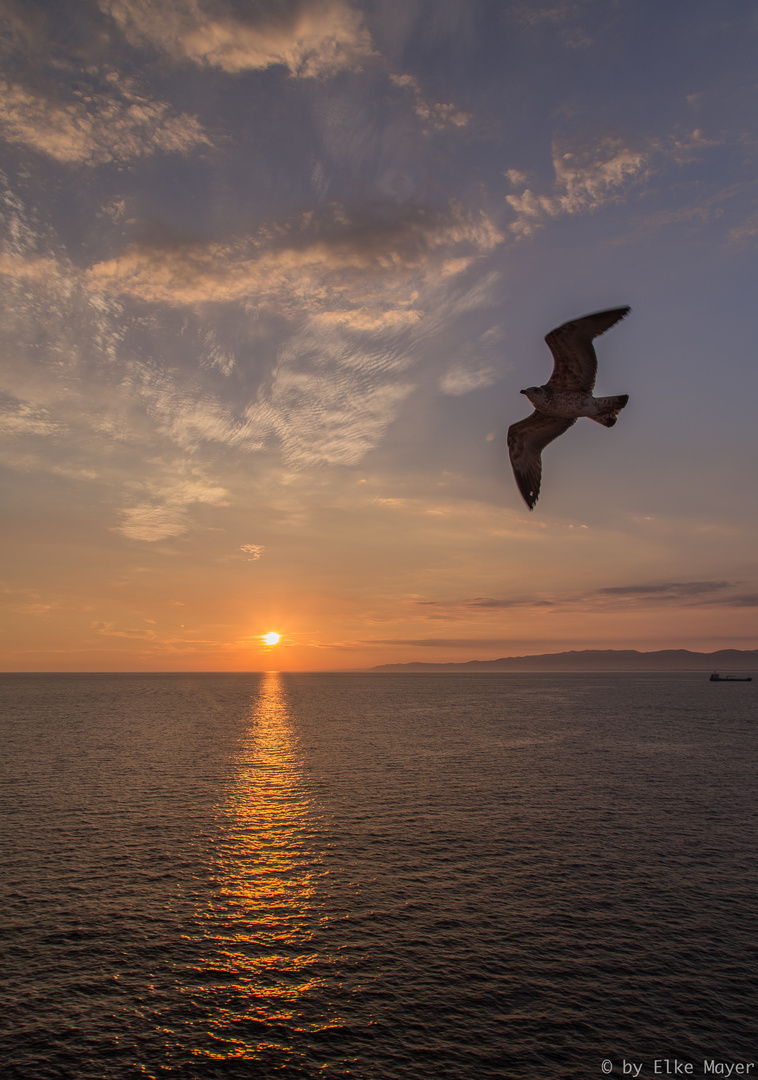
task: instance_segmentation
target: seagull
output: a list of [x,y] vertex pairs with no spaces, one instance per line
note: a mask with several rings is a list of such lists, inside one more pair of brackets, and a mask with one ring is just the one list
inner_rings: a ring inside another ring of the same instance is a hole
[[569,429],[579,417],[587,417],[609,428],[615,425],[619,412],[627,405],[628,395],[595,398],[592,393],[597,373],[597,360],[592,341],[626,316],[631,309],[627,306],[599,312],[568,322],[551,331],[545,339],[554,359],[554,370],[547,383],[539,387],[533,386],[521,391],[535,407],[535,411],[528,417],[510,426],[507,438],[510,458],[517,485],[529,509],[533,510],[539,496],[542,470],[541,453],[546,446]]

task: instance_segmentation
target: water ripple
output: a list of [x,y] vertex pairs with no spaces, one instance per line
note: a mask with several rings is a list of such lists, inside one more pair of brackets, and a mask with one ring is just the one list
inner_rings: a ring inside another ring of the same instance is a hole
[[651,1061],[667,1056],[702,1064],[703,1057],[753,1061],[758,889],[755,706],[752,685],[714,687],[694,676],[281,676],[7,676],[0,678],[5,758],[0,784],[3,813],[3,1067],[9,1080],[123,1078],[405,1078],[584,1077],[598,1075],[602,1059]]

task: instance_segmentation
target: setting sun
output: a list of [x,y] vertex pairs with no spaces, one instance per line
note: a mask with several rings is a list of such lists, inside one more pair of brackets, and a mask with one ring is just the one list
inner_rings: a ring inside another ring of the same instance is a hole
[[261,636],[266,645],[273,646],[279,643],[280,639],[280,635],[275,632],[270,632]]

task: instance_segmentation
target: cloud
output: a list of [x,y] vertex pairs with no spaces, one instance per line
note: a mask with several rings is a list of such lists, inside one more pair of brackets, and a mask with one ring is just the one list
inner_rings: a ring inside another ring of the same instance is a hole
[[139,640],[154,641],[158,638],[155,631],[143,628],[129,629],[118,629],[115,622],[95,621],[90,624],[90,628],[102,635],[120,637]]
[[382,348],[367,348],[349,334],[337,329],[327,333],[317,326],[310,325],[289,339],[280,351],[277,364],[268,383],[262,388],[256,401],[248,408],[239,441],[258,449],[268,437],[276,436],[288,464],[299,467],[321,464],[342,465],[355,464],[376,445],[413,387],[409,381],[397,381],[393,369],[408,365],[398,350],[385,341]]
[[480,611],[490,611],[511,610],[515,608],[529,608],[536,609],[553,608],[564,603],[570,603],[571,599],[546,599],[537,597],[517,598],[503,598],[477,597],[475,598],[452,601],[419,600],[415,602],[415,606],[429,609],[425,615],[436,620],[456,620],[461,618],[461,614]]
[[189,526],[189,516],[183,507],[172,507],[143,504],[122,511],[122,523],[117,529],[128,539],[153,542],[176,537],[186,532]]
[[[36,256],[26,257],[14,254],[2,253],[0,257],[0,275],[13,279],[20,284],[40,284],[58,279],[58,284],[65,273],[64,266],[56,259],[44,256]],[[75,271],[70,267],[71,274],[75,276]]]
[[[449,276],[469,266],[465,259],[451,267],[451,259],[490,252],[503,238],[488,216],[453,202],[444,212],[415,206],[350,216],[338,205],[319,215],[310,211],[282,225],[269,227],[241,240],[225,243],[154,245],[133,245],[114,258],[97,263],[88,271],[87,280],[92,290],[131,296],[149,302],[182,306],[212,302],[241,302],[308,305],[312,312],[361,316],[365,311],[379,312],[385,320],[410,321],[404,312],[413,301],[413,275]],[[398,287],[409,286],[388,313],[389,305],[380,299],[391,284],[394,288],[391,298],[395,302]]]
[[[453,203],[444,210],[380,207],[370,214],[352,216],[336,205],[320,215],[309,213],[231,243],[132,246],[114,258],[95,264],[85,276],[92,295],[127,297],[153,304],[202,309],[210,303],[240,304],[259,312],[264,308],[291,321],[291,331],[281,342],[274,366],[239,419],[209,397],[181,391],[154,373],[143,380],[148,407],[175,441],[187,449],[212,438],[253,452],[277,440],[288,463],[300,467],[318,463],[353,464],[375,446],[414,385],[403,373],[413,364],[414,350],[447,319],[487,302],[491,280],[459,283],[479,257],[487,255],[502,239],[488,216]],[[448,392],[461,393],[492,378],[481,368],[449,375]]]
[[21,52],[38,51],[45,41],[44,31],[45,15],[40,9],[36,9],[22,0],[4,0],[0,14],[3,25],[2,46],[10,52],[15,50]]
[[341,325],[347,328],[364,332],[372,332],[398,329],[418,323],[423,316],[421,311],[398,308],[383,311],[364,308],[325,311],[314,317],[324,326]]
[[529,4],[516,4],[515,9],[520,21],[531,26],[536,26],[544,23],[559,25],[569,19],[574,18],[581,12],[582,8],[580,4],[573,2],[560,2],[556,3],[551,0],[529,0]]
[[157,422],[158,431],[183,450],[193,453],[201,444],[212,442],[229,444],[237,440],[240,422],[231,408],[225,407],[202,387],[199,382],[188,376],[179,383],[176,373],[156,369],[143,363],[131,363],[128,377],[124,381],[124,387],[141,398],[149,415]]
[[[608,135],[583,144],[569,145],[560,141],[554,142],[552,152],[554,179],[550,190],[541,191],[530,185],[528,175],[513,168],[503,173],[512,186],[523,190],[505,197],[516,216],[508,228],[518,237],[530,237],[550,220],[565,216],[593,213],[605,205],[626,201],[635,189],[640,189],[655,174],[662,174],[672,166],[679,168],[701,161],[714,149],[724,146],[725,139],[708,139],[698,128],[691,132],[645,141],[644,145],[632,146],[618,135]],[[750,190],[751,182],[741,181],[722,188],[686,206],[672,205],[648,215],[641,221],[634,235],[669,224],[695,220],[708,221],[721,215],[727,201]],[[735,241],[750,239],[756,232],[755,217],[732,230],[728,239]]]
[[635,597],[665,600],[675,600],[699,596],[730,587],[730,583],[725,581],[677,582],[660,584],[608,587],[597,590],[598,595],[603,595],[635,598]]
[[197,467],[193,468],[179,461],[175,467],[175,475],[162,482],[153,480],[140,485],[141,489],[150,494],[148,499],[121,511],[122,523],[115,529],[129,539],[147,542],[154,542],[177,537],[187,532],[191,525],[191,518],[187,508],[194,504],[205,504],[215,506],[226,506],[228,493],[221,487],[207,481]]
[[687,606],[721,605],[725,606],[752,607],[758,604],[756,593],[735,594],[728,591],[734,587],[732,583],[725,581],[692,581],[605,587],[588,592],[548,596],[496,597],[479,597],[456,600],[415,600],[415,606],[428,609],[430,617],[454,619],[460,618],[462,613],[475,611],[488,612],[507,611],[515,608],[546,609],[573,608],[600,614],[618,612],[620,603],[626,607],[634,605],[644,606],[666,603],[677,603]]
[[61,603],[53,599],[43,599],[37,591],[23,588],[13,588],[4,582],[0,582],[0,606],[5,607],[18,614],[37,616],[47,616],[53,611],[61,608]]
[[113,298],[89,295],[80,272],[66,257],[55,250],[55,241],[11,191],[2,189],[0,175],[0,281],[0,335],[4,343],[0,398],[3,422],[0,428],[0,453],[5,463],[24,472],[39,470],[80,480],[93,479],[109,456],[92,452],[110,424],[109,436],[116,439],[122,434],[130,403],[111,389],[120,376],[116,366],[118,350],[124,331],[121,305]]
[[427,648],[496,648],[512,644],[511,639],[499,638],[412,638],[408,639],[369,639],[359,643],[365,645],[416,646]]
[[248,557],[248,561],[255,561],[260,559],[265,549],[264,545],[248,544],[240,546],[240,551],[244,552]]
[[[439,381],[439,388],[445,394],[456,397],[489,387],[501,377],[503,371],[502,346],[502,328],[496,325],[490,327],[476,337],[462,343],[460,348],[461,360],[448,369]],[[483,306],[484,296],[481,303],[474,301],[474,307]],[[476,288],[476,292],[483,282],[478,282]],[[449,307],[458,307],[454,301]]]
[[[167,453],[166,439],[187,455],[212,442],[243,454],[279,449],[288,468],[354,464],[378,444],[416,383],[409,372],[452,321],[490,302],[494,277],[477,269],[502,238],[488,216],[455,203],[439,210],[382,205],[355,215],[336,205],[269,225],[253,234],[227,243],[134,245],[84,272],[56,252],[55,238],[44,234],[16,198],[7,192],[8,252],[0,261],[6,281],[0,325],[6,340],[20,343],[18,360],[8,368],[7,393],[24,407],[13,405],[15,423],[41,435],[65,435],[54,460],[69,463],[81,477],[92,462],[92,448],[107,440],[108,454],[97,454],[98,472],[115,467],[115,452],[153,454],[146,471],[160,488],[163,474],[153,463]],[[152,489],[126,506],[120,522],[121,533],[134,539],[158,540],[181,535],[193,524],[186,504]],[[474,356],[447,375],[446,392],[461,393],[491,378],[483,337]],[[50,453],[37,455],[37,467],[51,471]],[[87,387],[88,408],[83,410],[75,387]]]
[[489,609],[512,608],[518,606],[543,607],[554,607],[557,601],[553,600],[533,598],[527,599],[497,599],[484,597],[462,602],[464,606],[471,608]]
[[414,99],[414,111],[424,124],[426,130],[440,130],[450,127],[458,128],[466,126],[470,122],[472,114],[464,111],[450,103],[435,103],[425,97],[416,79],[408,74],[390,76],[391,82],[397,86],[410,92]]
[[590,46],[593,42],[593,37],[589,35],[586,29],[587,21],[596,29],[598,22],[598,9],[591,13],[592,3],[585,0],[579,2],[547,0],[528,0],[514,4],[513,11],[516,19],[523,25],[535,28],[546,26],[557,31],[562,44],[570,48],[578,48]]
[[53,100],[17,84],[0,79],[0,134],[8,141],[23,144],[62,163],[94,165],[128,160],[160,151],[183,153],[210,142],[196,118],[173,110],[167,103],[154,100],[140,92],[135,81],[111,72],[97,85],[92,84],[88,90],[74,90],[74,97],[67,101]]
[[742,224],[731,229],[728,235],[728,239],[735,243],[741,243],[752,242],[758,235],[758,211],[747,218]]
[[230,74],[282,65],[295,77],[327,76],[346,69],[359,69],[366,60],[375,55],[370,36],[360,12],[344,0],[293,0],[258,5],[244,20],[231,4],[219,1],[175,0],[170,4],[157,5],[151,0],[100,0],[99,8],[114,19],[130,43],[141,46],[149,45],[177,59],[218,68]]
[[725,590],[733,590],[736,584],[726,581],[696,581],[694,582],[677,582],[660,584],[612,587],[597,590],[597,595],[631,601],[668,602],[684,601],[691,606],[708,606],[751,607],[758,606],[758,593],[737,593]]
[[[553,147],[553,166],[555,176],[552,193],[540,195],[528,187],[520,193],[506,196],[506,200],[517,215],[509,229],[518,236],[530,236],[550,218],[593,212],[605,204],[623,199],[631,187],[644,179],[648,174],[651,155],[641,150],[634,150],[618,137],[608,136],[589,145],[573,149],[565,149],[556,143]],[[520,184],[522,175],[511,169],[508,175],[512,182]]]
[[448,371],[440,380],[440,389],[445,394],[453,396],[461,396],[475,390],[492,385],[497,380],[497,373],[490,367],[468,368],[463,365],[457,365]]
[[13,436],[26,435],[44,437],[58,433],[61,429],[60,423],[51,417],[49,410],[43,407],[25,402],[0,393],[0,426],[5,433]]

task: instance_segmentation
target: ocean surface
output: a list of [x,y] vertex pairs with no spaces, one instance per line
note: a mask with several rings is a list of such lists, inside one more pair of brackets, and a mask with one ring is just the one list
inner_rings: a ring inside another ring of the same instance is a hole
[[378,1080],[601,1077],[636,1062],[643,1077],[671,1073],[677,1060],[703,1076],[705,1062],[758,1062],[758,684],[711,684],[700,674],[567,675],[275,674],[232,675],[0,675],[2,742],[0,1076],[21,1080],[41,1078],[374,1078]]

